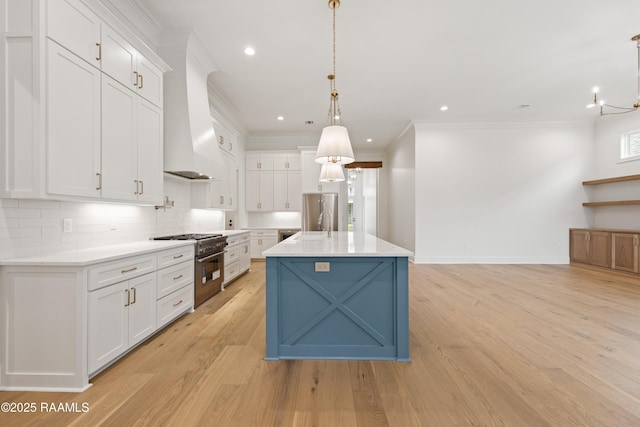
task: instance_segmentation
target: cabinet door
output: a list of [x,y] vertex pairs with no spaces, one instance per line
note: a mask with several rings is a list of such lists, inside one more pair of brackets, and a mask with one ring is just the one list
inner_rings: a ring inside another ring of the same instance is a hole
[[300,154],[296,153],[297,154],[289,154],[287,157],[287,169],[291,171],[300,171],[301,169],[301,158]]
[[259,171],[260,179],[260,211],[274,211],[274,171]]
[[130,304],[128,308],[128,335],[129,339],[128,343],[129,347],[133,346],[152,334],[156,329],[156,274],[154,273],[138,277],[129,281]]
[[251,253],[251,241],[247,241],[242,243],[240,252],[240,264],[239,268],[240,272],[248,271],[250,267]]
[[610,268],[611,266],[611,232],[593,231],[589,231],[589,236],[588,240],[589,244],[588,250],[589,254],[589,263],[593,265]]
[[588,230],[570,230],[570,260],[573,262],[589,263],[588,252]]
[[301,156],[302,160],[301,171],[302,169],[302,193],[311,193],[322,192],[322,186],[319,180],[321,165],[315,162],[315,152],[303,152]]
[[137,91],[137,80],[134,74],[137,57],[136,59],[137,52],[130,44],[113,29],[104,24],[102,25],[102,71],[120,83],[128,89],[133,91]]
[[261,258],[262,256],[261,252],[262,252],[261,246],[262,238],[260,237],[253,237],[251,238],[250,247],[250,257],[253,258]]
[[138,100],[138,96],[115,80],[103,75],[102,95],[102,197],[111,199],[124,200],[136,200],[138,191],[137,178],[137,133],[136,124]]
[[246,171],[246,177],[245,202],[247,211],[258,211],[260,204],[260,171]]
[[79,0],[58,0],[48,2],[47,13],[47,36],[92,65],[99,68],[100,62],[101,20]]
[[633,272],[638,272],[638,241],[639,237],[637,234],[621,233],[612,233],[612,268],[618,270]]
[[288,210],[291,211],[302,211],[302,177],[300,171],[289,171],[287,174],[287,188]]
[[245,157],[245,165],[246,171],[259,171],[260,169],[260,157],[259,155],[251,154],[247,154]]
[[238,173],[236,160],[230,155],[225,155],[227,170],[227,177],[225,209],[230,210],[237,210],[238,180],[237,175]]
[[288,205],[287,174],[289,174],[285,171],[274,171],[273,176],[273,185],[274,189],[273,196],[273,211],[283,211],[288,210]]
[[128,312],[129,290],[126,281],[112,285],[88,293],[88,365],[89,373],[93,373],[123,353],[128,349]]
[[47,45],[46,97],[47,192],[51,194],[92,197],[99,197],[100,163],[100,116],[101,100],[100,96],[101,78],[100,71],[53,42],[48,40]]
[[161,70],[150,62],[148,59],[140,54],[137,55],[137,65],[135,70],[138,74],[137,90],[139,95],[158,107],[163,108],[163,74]]
[[138,195],[138,200],[152,203],[156,205],[162,204],[163,196],[164,192],[163,187],[163,115],[162,110],[144,99],[139,98],[137,114],[138,121],[137,146],[137,178],[139,182]]

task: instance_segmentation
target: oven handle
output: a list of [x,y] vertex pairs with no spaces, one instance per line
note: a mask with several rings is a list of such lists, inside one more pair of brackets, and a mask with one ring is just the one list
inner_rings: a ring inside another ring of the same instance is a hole
[[200,263],[205,262],[211,259],[227,252],[228,251],[221,251],[214,254],[208,256],[204,258],[196,259],[196,262]]

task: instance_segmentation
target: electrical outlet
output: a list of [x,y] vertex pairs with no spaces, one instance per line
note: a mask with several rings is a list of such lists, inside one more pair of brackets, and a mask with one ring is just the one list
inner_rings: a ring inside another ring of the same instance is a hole
[[63,219],[63,233],[71,233],[72,231],[72,219],[68,218],[69,219]]
[[315,272],[330,272],[330,262],[315,262]]
[[110,225],[109,229],[113,231],[117,229],[117,225],[115,219],[115,217],[110,217]]

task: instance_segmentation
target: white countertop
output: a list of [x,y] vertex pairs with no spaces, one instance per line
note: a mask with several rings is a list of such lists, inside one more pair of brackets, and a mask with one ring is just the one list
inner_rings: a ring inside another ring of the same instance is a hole
[[194,241],[184,240],[159,241],[150,240],[113,245],[59,252],[35,257],[25,257],[0,260],[0,266],[84,266],[118,259],[133,256],[184,246],[193,245]]
[[267,257],[289,257],[312,256],[339,257],[357,257],[361,256],[372,257],[406,257],[413,256],[412,252],[371,235],[363,233],[333,231],[328,238],[326,232],[301,232],[262,252]]

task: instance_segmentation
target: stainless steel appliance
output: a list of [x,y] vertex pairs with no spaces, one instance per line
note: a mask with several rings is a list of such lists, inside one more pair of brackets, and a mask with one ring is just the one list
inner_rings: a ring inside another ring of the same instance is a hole
[[300,229],[279,229],[278,232],[278,242],[281,242],[286,239],[301,231]]
[[182,234],[178,235],[157,237],[153,240],[193,240],[195,245],[195,263],[194,306],[195,308],[214,295],[220,292],[224,278],[224,256],[227,238],[221,234]]
[[326,231],[330,230],[334,231],[338,230],[338,193],[303,193],[302,227],[303,231]]

